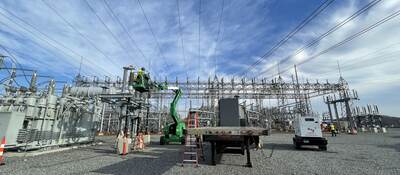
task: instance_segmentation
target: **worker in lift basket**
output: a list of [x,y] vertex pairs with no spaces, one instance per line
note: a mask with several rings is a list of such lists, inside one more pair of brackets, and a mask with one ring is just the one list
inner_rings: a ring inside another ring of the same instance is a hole
[[145,70],[146,69],[142,67],[142,69],[141,67],[138,71],[137,77],[143,76]]
[[332,122],[330,125],[330,129],[332,136],[332,137],[336,137],[336,131],[335,126]]

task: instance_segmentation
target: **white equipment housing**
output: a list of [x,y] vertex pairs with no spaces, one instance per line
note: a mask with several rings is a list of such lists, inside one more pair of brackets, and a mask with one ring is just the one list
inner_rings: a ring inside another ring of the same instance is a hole
[[322,133],[320,125],[320,122],[318,117],[297,117],[294,122],[295,134],[296,136],[303,137],[322,137]]
[[314,145],[318,146],[320,150],[327,150],[327,141],[322,135],[322,133],[319,119],[318,117],[308,116],[305,116],[301,117],[297,117],[294,122],[295,133],[295,137],[293,139],[293,143],[297,149],[301,148],[302,145]]

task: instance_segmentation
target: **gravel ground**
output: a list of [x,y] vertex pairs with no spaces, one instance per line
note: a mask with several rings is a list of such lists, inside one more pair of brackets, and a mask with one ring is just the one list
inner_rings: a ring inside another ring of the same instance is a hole
[[[174,174],[291,174],[380,174],[384,175],[391,174],[400,174],[400,129],[390,129],[389,133],[383,134],[362,133],[357,135],[340,135],[336,137],[328,137],[328,151],[319,151],[311,147],[294,150],[291,139],[294,135],[283,133],[275,133],[270,136],[264,137],[264,149],[251,151],[253,168],[242,167],[246,161],[246,157],[239,154],[224,154],[221,158],[220,163],[215,166],[208,165],[210,161],[208,156],[197,168],[191,165],[181,166],[181,145],[168,145],[160,146],[155,143],[147,147],[146,151],[132,153],[124,157],[116,155],[112,147],[112,137],[99,137],[105,144],[30,157],[19,157],[7,158],[5,166],[0,166],[0,174],[32,174],[36,175],[45,174]],[[209,146],[205,146],[205,154],[209,156]],[[157,140],[156,135],[152,139]]]

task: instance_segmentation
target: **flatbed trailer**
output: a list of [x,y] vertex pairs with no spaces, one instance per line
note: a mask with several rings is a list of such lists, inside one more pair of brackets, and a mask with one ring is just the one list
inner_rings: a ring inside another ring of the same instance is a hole
[[226,147],[233,147],[240,148],[240,152],[243,156],[246,149],[247,162],[245,167],[252,167],[250,156],[250,145],[254,143],[257,145],[259,144],[259,136],[265,135],[269,134],[267,129],[263,128],[255,127],[204,127],[200,128],[187,128],[187,134],[194,135],[201,137],[203,141],[210,142],[211,146],[211,164],[216,166],[216,161],[215,159],[216,155],[224,152]]

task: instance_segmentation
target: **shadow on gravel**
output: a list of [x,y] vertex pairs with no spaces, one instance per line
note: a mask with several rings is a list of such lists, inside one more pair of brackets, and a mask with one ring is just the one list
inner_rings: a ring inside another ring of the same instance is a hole
[[279,144],[274,143],[270,144],[265,144],[263,148],[263,149],[276,150],[295,150],[295,149],[293,145],[294,144]]
[[[268,144],[264,145],[263,149],[266,150],[271,150],[272,152],[278,150],[295,151],[318,151],[326,153],[336,153],[338,152],[330,151],[323,151],[319,150],[317,146],[307,146],[309,145],[303,146],[299,149],[295,149],[294,145],[292,144],[278,144],[272,143],[274,144]],[[329,143],[328,145],[328,150],[329,148]]]
[[[240,167],[244,167],[246,163],[246,155],[239,154],[235,153],[231,153],[236,151],[231,150],[232,152],[226,151],[228,152],[216,154],[215,161],[216,159],[216,166],[220,165],[224,165]],[[204,159],[200,158],[199,159],[199,165],[212,165],[211,154],[211,145],[207,143],[206,143],[204,147],[203,146],[204,152]],[[231,159],[237,159],[241,160],[240,163],[235,164],[234,162],[233,164]],[[254,156],[253,153],[252,156]]]
[[92,148],[94,149],[90,149],[97,153],[110,154],[116,154],[116,151],[115,150],[110,148],[111,149],[104,148],[106,149],[98,148]]
[[86,161],[90,159],[101,157],[104,155],[95,155],[97,156],[92,156],[78,159],[63,161],[47,164],[42,165],[40,164],[31,166],[30,168],[38,168],[42,169],[52,167],[61,165],[75,162],[80,161]]
[[141,155],[138,157],[127,157],[126,160],[107,166],[101,168],[90,172],[105,174],[121,175],[126,174],[161,174],[165,172],[178,163],[177,160],[180,160],[180,152],[176,150],[161,149],[154,148],[158,153],[150,152],[133,152],[130,154]]
[[[246,154],[242,155],[243,154],[238,154],[238,152],[233,150],[226,150],[226,152],[217,154],[215,156],[215,160],[216,166],[221,165],[233,166],[238,167],[246,167],[247,159]],[[204,147],[204,159],[199,158],[199,165],[205,165],[210,166],[211,164],[211,146],[207,143]],[[251,157],[254,157],[256,153],[257,154],[261,154],[265,155],[264,157],[268,158],[266,154],[268,154],[261,151],[261,149],[256,152],[253,151],[254,148],[252,146],[251,151]],[[236,160],[240,160],[238,161],[233,161],[233,159]]]
[[400,152],[400,143],[392,145],[377,145],[377,147],[382,148],[388,148],[396,150],[398,152]]

